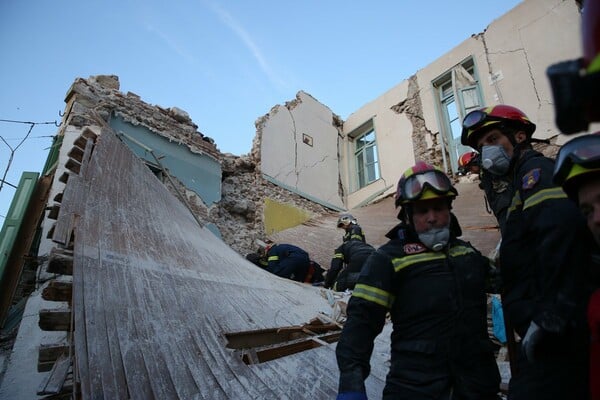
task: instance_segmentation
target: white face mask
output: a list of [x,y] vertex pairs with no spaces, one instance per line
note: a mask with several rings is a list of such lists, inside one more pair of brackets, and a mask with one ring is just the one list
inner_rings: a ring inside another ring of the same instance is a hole
[[503,146],[497,145],[486,145],[482,147],[481,155],[482,163],[482,167],[486,170],[495,175],[502,176],[506,174],[510,166],[510,158],[506,152]]
[[419,240],[428,248],[434,251],[438,252],[445,248],[448,243],[450,236],[449,226],[441,228],[433,228],[427,231],[418,234]]

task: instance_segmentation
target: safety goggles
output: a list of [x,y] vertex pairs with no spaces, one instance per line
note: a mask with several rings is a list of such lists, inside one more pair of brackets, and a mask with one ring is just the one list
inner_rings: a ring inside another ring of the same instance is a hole
[[451,191],[452,187],[450,180],[445,174],[440,171],[434,170],[424,172],[412,175],[405,179],[401,186],[398,187],[398,192],[395,198],[401,198],[406,201],[411,201],[420,198],[425,189],[428,188],[438,194],[446,194]]
[[567,178],[574,164],[582,166],[586,168],[600,168],[600,134],[590,134],[575,138],[564,144],[559,151],[556,157],[554,172],[553,176],[554,182],[561,185]]
[[600,102],[600,72],[588,73],[584,70],[582,59],[558,62],[548,67],[546,72],[551,85],[555,108],[555,123],[564,134],[571,134],[587,130],[589,123],[598,121],[597,109]]
[[462,127],[466,130],[474,130],[478,128],[486,122],[491,121],[501,121],[501,119],[491,116],[483,110],[473,110],[467,114],[464,118],[462,123]]

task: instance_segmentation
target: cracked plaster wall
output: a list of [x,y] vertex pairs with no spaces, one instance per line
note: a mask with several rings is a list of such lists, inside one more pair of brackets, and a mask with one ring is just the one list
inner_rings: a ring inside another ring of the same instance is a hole
[[[553,100],[546,70],[549,65],[559,61],[576,58],[581,54],[580,43],[580,16],[577,2],[570,0],[526,0],[504,15],[491,22],[484,32],[474,34],[454,48],[349,116],[343,127],[343,134],[347,136],[353,130],[372,119],[375,129],[379,156],[381,179],[362,189],[350,193],[347,202],[349,208],[357,206],[368,200],[393,193],[395,184],[401,173],[419,158],[444,168],[444,157],[447,171],[451,171],[448,153],[442,154],[443,143],[448,141],[441,133],[440,112],[438,105],[438,89],[433,86],[433,82],[470,57],[474,59],[476,76],[479,80],[484,105],[511,104],[521,108],[538,126],[535,136],[539,138],[549,138],[558,143],[564,142],[564,137],[558,135],[554,122]],[[556,152],[556,146],[535,146],[550,157]],[[347,157],[351,157],[352,140],[348,137],[343,144]],[[344,182],[352,182],[354,170],[342,171]],[[342,159],[341,165],[351,165]]]
[[272,108],[268,115],[262,118],[258,127],[261,132],[260,153],[269,156],[262,157],[260,170],[268,180],[312,200],[331,208],[344,209],[343,195],[339,189],[338,130],[337,123],[339,119],[325,106],[306,93],[299,91],[295,100]]
[[[510,104],[522,109],[537,126],[535,137],[542,138],[551,138],[559,143],[564,141],[555,125],[552,94],[546,70],[549,65],[564,60],[576,58],[581,55],[580,30],[580,15],[577,3],[573,0],[526,0],[488,25],[484,32],[476,33],[416,73],[422,106],[423,116],[428,131],[440,132],[440,115],[437,107],[437,89],[433,87],[432,82],[469,57],[473,57],[475,64],[475,72],[479,82],[484,105]],[[551,153],[553,149],[548,149],[547,154]]]
[[367,121],[372,120],[376,135],[377,147],[379,157],[380,179],[361,189],[355,189],[348,195],[347,204],[350,209],[356,207],[371,198],[390,194],[395,191],[395,186],[404,165],[410,165],[414,163],[413,127],[410,119],[406,113],[400,114],[393,110],[394,106],[398,104],[399,99],[406,99],[409,95],[409,81],[403,81],[382,95],[351,114],[344,123],[343,133],[345,137],[342,153],[344,157],[342,164],[350,167],[343,173],[344,180],[350,188],[356,173],[352,168],[353,162],[355,142],[349,135]]

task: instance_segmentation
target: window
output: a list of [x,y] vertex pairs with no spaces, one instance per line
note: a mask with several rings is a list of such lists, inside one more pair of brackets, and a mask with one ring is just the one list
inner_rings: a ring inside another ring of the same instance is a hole
[[380,178],[379,164],[378,157],[375,132],[372,121],[370,121],[348,135],[354,139],[355,146],[354,151],[354,157],[356,161],[356,168],[358,188],[362,188]]
[[463,117],[471,110],[481,107],[482,103],[480,93],[479,83],[475,76],[475,66],[472,59],[468,59],[445,73],[439,78],[433,82],[434,87],[437,89],[441,121],[440,122],[440,129],[443,134],[444,143],[447,151],[450,157],[449,161],[452,171],[456,173],[458,169],[458,158],[464,153],[471,150],[469,147],[463,146],[460,142],[460,138],[462,130],[461,122]]

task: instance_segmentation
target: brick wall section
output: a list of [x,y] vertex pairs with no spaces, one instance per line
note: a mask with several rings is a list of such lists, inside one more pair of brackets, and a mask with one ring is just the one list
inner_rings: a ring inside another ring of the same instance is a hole
[[408,79],[409,85],[406,99],[390,108],[400,114],[405,114],[413,126],[412,137],[415,159],[424,161],[430,164],[439,166],[443,165],[440,141],[439,140],[440,133],[431,131],[427,129],[423,115],[419,88],[416,74]]

